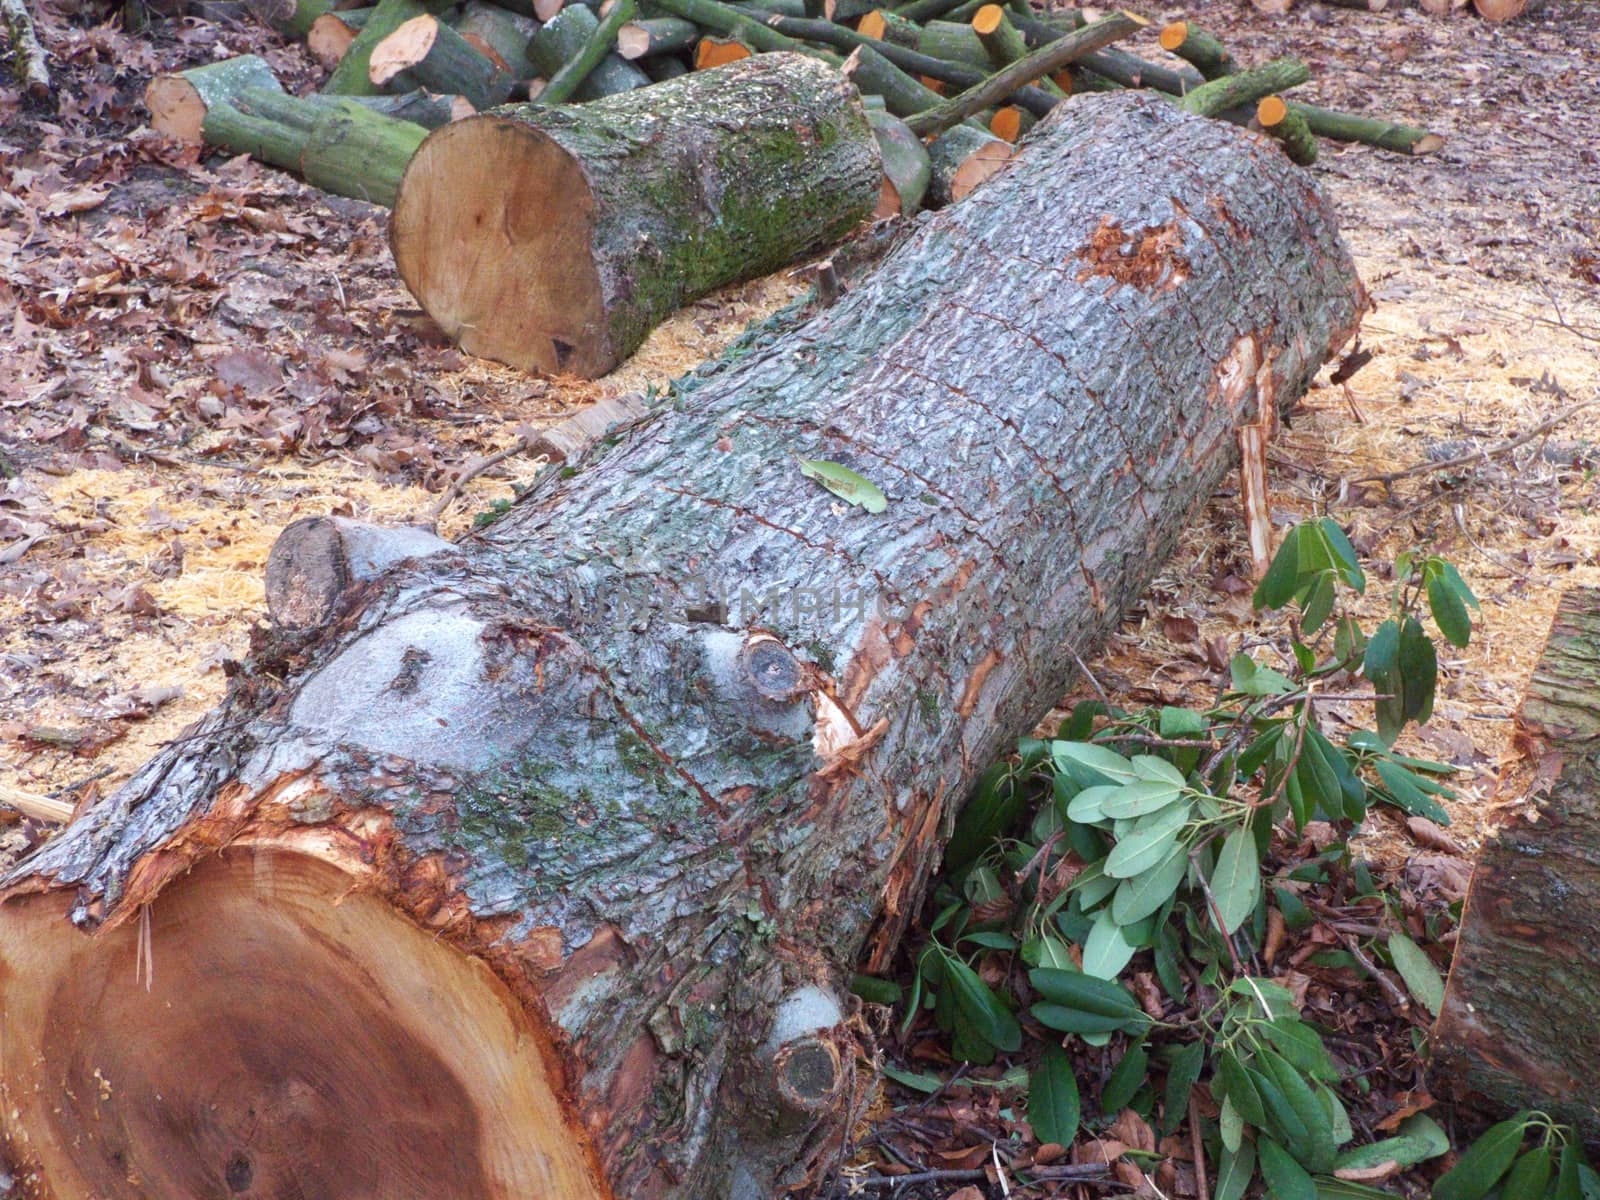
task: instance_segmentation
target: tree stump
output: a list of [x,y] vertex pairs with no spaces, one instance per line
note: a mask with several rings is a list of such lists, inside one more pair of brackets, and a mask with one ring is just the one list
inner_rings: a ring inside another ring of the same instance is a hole
[[1544,653],[1536,669],[1517,718],[1516,739],[1553,782],[1538,804],[1537,820],[1518,817],[1499,830],[1482,848],[1474,870],[1445,999],[1433,1036],[1438,1081],[1463,1095],[1476,1094],[1504,1110],[1539,1109],[1578,1126],[1590,1138],[1600,1137],[1600,1103],[1594,1085],[1600,1074],[1600,973],[1589,940],[1600,926],[1600,644],[1600,589],[1576,588],[1564,594]]
[[[923,220],[840,301],[735,350],[636,421],[540,479],[504,517],[446,550],[405,530],[408,557],[363,583],[356,563],[394,561],[360,530],[333,525],[276,555],[275,578],[321,626],[265,634],[221,707],[0,882],[0,1119],[16,1171],[35,1200],[248,1194],[344,1198],[767,1200],[831,1167],[853,1116],[855,1050],[843,984],[858,960],[882,970],[922,898],[950,823],[977,775],[1035,723],[1160,565],[1191,512],[1218,482],[1264,395],[1288,404],[1353,332],[1366,303],[1326,198],[1271,145],[1144,94],[1113,93],[1064,105],[981,195]],[[847,466],[883,493],[878,512],[836,496],[798,462],[848,492]],[[317,582],[335,559],[356,583],[330,608]]]

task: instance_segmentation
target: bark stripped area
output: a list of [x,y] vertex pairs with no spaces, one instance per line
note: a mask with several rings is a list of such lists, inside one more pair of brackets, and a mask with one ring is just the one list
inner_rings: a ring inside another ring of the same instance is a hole
[[[1255,419],[1262,396],[1290,402],[1356,325],[1366,301],[1323,196],[1270,145],[1141,95],[1121,93],[1065,105],[1030,146],[971,199],[920,224],[856,290],[771,343],[732,355],[626,431],[541,481],[511,512],[478,536],[355,585],[328,626],[263,644],[225,706],[4,882],[0,959],[15,965],[43,923],[108,947],[146,903],[159,912],[218,850],[239,841],[325,862],[435,936],[437,952],[476,959],[528,1009],[524,1035],[543,1044],[551,1090],[592,1148],[603,1182],[564,1195],[767,1198],[826,1163],[846,1117],[851,1057],[840,979],[869,937],[883,954],[920,900],[950,818],[978,772],[1031,725],[1161,562],[1189,512],[1231,465],[1236,428]],[[1175,228],[1188,276],[1171,288],[1080,275],[1082,252],[1108,217],[1124,229]],[[40,1138],[63,1119],[36,1105],[15,1120],[19,1073],[53,1088],[66,1064],[7,1038],[5,1130],[37,1196],[80,1197],[39,1161]],[[837,499],[799,471],[796,458],[840,462],[877,483],[890,505],[876,517]],[[135,1139],[118,1148],[126,1162],[150,1151]],[[149,1102],[125,1079],[112,1096]],[[169,950],[150,939],[157,979]]]
[[1559,769],[1533,820],[1516,818],[1484,845],[1474,869],[1447,993],[1434,1034],[1437,1072],[1459,1092],[1476,1094],[1507,1110],[1533,1108],[1576,1124],[1589,1137],[1600,1136],[1600,1107],[1593,1082],[1600,1073],[1600,1029],[1593,1018],[1600,1001],[1600,976],[1591,946],[1600,923],[1600,608],[1600,588],[1574,588],[1563,596],[1549,639],[1517,718],[1517,740],[1541,765],[1539,775]]

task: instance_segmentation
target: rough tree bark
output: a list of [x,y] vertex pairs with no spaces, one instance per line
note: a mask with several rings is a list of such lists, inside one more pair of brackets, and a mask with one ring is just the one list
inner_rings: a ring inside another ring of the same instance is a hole
[[[608,435],[478,534],[350,587],[320,630],[265,638],[220,708],[0,884],[0,1002],[6,1014],[0,1118],[31,1195],[59,1200],[226,1193],[228,1186],[369,1198],[541,1196],[767,1200],[829,1165],[850,1122],[854,1051],[841,980],[861,951],[880,970],[921,900],[949,823],[976,774],[1030,727],[1161,562],[1191,510],[1218,481],[1261,394],[1291,402],[1356,325],[1366,301],[1325,197],[1272,146],[1151,97],[1124,92],[1066,104],[974,202],[926,218],[842,299],[765,342],[757,335],[622,432]],[[801,474],[796,458],[843,463],[881,487],[888,507],[873,516]],[[306,571],[337,557],[376,557],[370,548],[305,555]]]
[[1600,1104],[1594,1082],[1600,1075],[1600,1028],[1594,1017],[1600,1001],[1600,972],[1591,945],[1600,923],[1600,647],[1600,589],[1577,589],[1564,594],[1548,642],[1517,717],[1517,738],[1543,775],[1557,771],[1535,819],[1515,818],[1483,846],[1475,866],[1449,984],[1433,1038],[1438,1082],[1460,1094],[1475,1093],[1505,1111],[1532,1107],[1578,1125],[1588,1138],[1600,1137]]
[[776,269],[847,234],[870,213],[879,191],[880,159],[858,95],[836,71],[807,57],[765,53],[735,64],[575,107],[513,106],[449,125],[430,136],[407,167],[390,231],[398,271],[425,311],[469,352],[528,369],[593,376],[603,374],[637,348],[654,325],[687,302],[718,286]]

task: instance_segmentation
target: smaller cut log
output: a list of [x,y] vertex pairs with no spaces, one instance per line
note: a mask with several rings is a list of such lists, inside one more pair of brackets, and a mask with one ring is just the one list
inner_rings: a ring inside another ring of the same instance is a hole
[[1024,109],[1014,105],[1007,105],[995,110],[988,123],[989,131],[1007,142],[1014,143],[1036,123],[1036,119]]
[[1167,24],[1160,32],[1159,41],[1162,48],[1190,63],[1209,81],[1235,72],[1234,59],[1219,40],[1187,21],[1178,21]]
[[367,75],[375,87],[383,91],[427,89],[438,93],[463,95],[479,110],[495,107],[507,100],[517,80],[445,23],[429,13],[409,19],[372,48]]
[[453,544],[415,525],[387,527],[345,518],[320,516],[300,519],[285,527],[272,546],[265,569],[265,592],[270,621],[277,627],[298,632],[321,628],[335,618],[359,589],[402,561],[423,559],[454,551]]
[[1281,144],[1291,160],[1302,166],[1308,166],[1316,161],[1318,151],[1316,139],[1304,117],[1290,109],[1289,105],[1280,96],[1272,95],[1263,98],[1257,103],[1256,118],[1261,128]]
[[920,140],[902,121],[885,111],[868,110],[868,115],[879,149],[883,164],[879,198],[874,214],[879,219],[896,216],[907,217],[914,215],[921,207],[927,191],[931,168],[928,150]]
[[1501,1111],[1535,1109],[1576,1125],[1585,1138],[1600,1138],[1600,1111],[1594,1082],[1600,1078],[1600,1026],[1595,1019],[1600,967],[1593,951],[1600,917],[1600,756],[1600,588],[1574,588],[1563,594],[1543,656],[1535,668],[1516,721],[1514,740],[1548,783],[1529,814],[1515,817],[1483,845],[1473,872],[1445,997],[1433,1035],[1432,1077],[1437,1089],[1464,1098],[1482,1098]]
[[1078,61],[1088,54],[1144,27],[1148,22],[1128,12],[1117,12],[1097,20],[1042,46],[958,95],[911,118],[908,122],[913,131],[923,136],[939,133],[972,115],[1006,99],[1020,87]]
[[157,75],[146,88],[144,100],[151,117],[151,127],[165,135],[190,144],[202,144],[202,125],[210,108],[227,102],[246,89],[258,89],[282,92],[282,87],[265,61],[256,55],[245,55],[209,64],[178,73]]
[[307,48],[320,65],[331,70],[343,59],[360,30],[371,16],[371,8],[324,13],[314,21],[305,36]]
[[880,157],[858,95],[837,70],[802,55],[760,54],[745,61],[579,106],[516,105],[451,124],[431,134],[405,173],[391,226],[391,243],[401,276],[421,305],[464,350],[527,369],[592,377],[606,372],[637,347],[652,327],[682,304],[726,283],[769,272],[846,234],[870,213],[879,193]]
[[617,52],[625,59],[632,61],[657,55],[675,53],[691,49],[701,36],[698,26],[680,18],[669,17],[629,21],[618,31]]
[[964,124],[954,127],[939,136],[929,145],[930,179],[927,200],[929,207],[940,207],[964,198],[978,186],[1001,170],[1017,152],[1011,144],[989,133]]
[[[529,44],[527,55],[545,79],[554,79],[564,67],[582,54],[599,28],[600,20],[592,10],[582,4],[574,3],[563,8],[537,31]],[[619,94],[647,86],[651,81],[640,69],[612,52],[602,57],[599,62],[584,78],[573,93],[573,98],[586,101]]]
[[1362,116],[1295,102],[1290,102],[1290,110],[1305,119],[1312,132],[1318,136],[1337,141],[1362,143],[1400,154],[1423,155],[1435,152],[1444,145],[1445,138],[1427,130],[1382,119]]
[[1218,117],[1234,109],[1255,104],[1265,96],[1280,92],[1308,81],[1311,73],[1300,60],[1284,58],[1208,82],[1190,92],[1178,101],[1180,107],[1196,116]]
[[486,0],[469,0],[455,24],[456,32],[503,70],[518,78],[528,75],[534,69],[527,55],[527,46],[538,26],[531,17],[518,14]]
[[540,103],[559,104],[569,100],[605,60],[619,58],[614,52],[618,30],[633,18],[637,11],[635,0],[610,0],[607,10],[597,23],[579,52],[565,63],[548,81],[539,94]]
[[707,70],[737,62],[750,57],[755,51],[737,38],[723,38],[712,36],[704,36],[697,42],[694,52],[694,69]]
[[[984,4],[973,16],[970,26],[996,68],[1003,68],[1023,58],[1029,52],[1025,37],[1010,19],[1005,8],[999,4]],[[1048,75],[1040,78],[1037,85],[1059,99],[1066,99],[1068,94]]]
[[371,56],[376,47],[392,33],[410,20],[423,15],[437,15],[440,10],[448,7],[446,0],[378,0],[377,5],[321,89],[325,93],[339,95],[376,95],[383,90],[370,80],[369,71]]
[[1390,0],[1321,0],[1325,4],[1350,9],[1371,12],[1380,12],[1388,8]]

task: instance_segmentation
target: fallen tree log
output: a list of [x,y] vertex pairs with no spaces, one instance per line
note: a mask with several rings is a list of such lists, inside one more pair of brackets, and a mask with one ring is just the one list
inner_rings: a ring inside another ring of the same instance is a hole
[[858,95],[835,70],[802,56],[767,54],[576,107],[515,106],[450,124],[425,140],[402,179],[390,239],[399,273],[426,312],[468,352],[539,372],[602,375],[638,347],[651,328],[684,303],[720,285],[771,271],[846,234],[871,212],[879,194],[880,159]]
[[[767,1200],[830,1164],[855,1113],[843,980],[860,950],[881,970],[937,866],[941,834],[977,774],[1034,723],[1145,583],[1229,463],[1236,432],[1267,395],[1291,403],[1357,324],[1365,299],[1325,197],[1273,147],[1148,95],[1114,94],[1064,105],[974,203],[927,217],[842,299],[763,345],[756,339],[560,471],[547,471],[515,507],[476,536],[352,588],[318,632],[265,638],[217,710],[0,882],[0,1117],[12,1159],[36,1199],[222,1195],[683,1200]],[[882,490],[870,513],[803,474],[796,459],[852,468]]]
[[1574,588],[1563,595],[1544,654],[1536,667],[1517,718],[1516,739],[1539,766],[1538,775],[1556,772],[1547,794],[1537,802],[1537,818],[1514,818],[1482,846],[1474,869],[1444,1001],[1433,1035],[1435,1083],[1457,1097],[1481,1099],[1502,1110],[1536,1109],[1578,1126],[1584,1138],[1600,1138],[1600,1105],[1594,1083],[1600,1076],[1600,1030],[1595,1021],[1600,972],[1590,947],[1600,923],[1600,880],[1595,867],[1600,845],[1600,659],[1600,588]]

